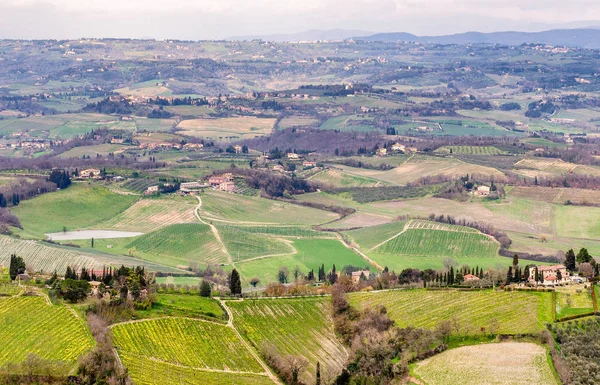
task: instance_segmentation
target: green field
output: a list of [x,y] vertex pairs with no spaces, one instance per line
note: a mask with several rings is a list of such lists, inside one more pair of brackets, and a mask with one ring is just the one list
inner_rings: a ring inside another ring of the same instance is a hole
[[584,288],[584,284],[572,284],[574,285],[562,286],[558,286],[555,288],[557,300],[556,309],[557,318],[561,318],[567,316],[585,313],[589,313],[594,311],[593,299],[591,293],[591,288]]
[[225,317],[225,313],[216,300],[209,298],[201,297],[196,289],[196,292],[188,294],[158,294],[157,299],[151,310],[140,310],[136,311],[136,318],[154,318],[170,316],[191,317],[212,317],[222,319]]
[[16,297],[0,298],[0,362],[0,366],[10,363],[20,363],[30,354],[34,354],[43,359],[54,361],[61,361],[66,373],[58,373],[64,375],[74,368],[78,358],[94,346],[94,341],[86,325],[85,321],[76,316],[64,306],[49,305],[43,297],[20,296]]
[[[115,346],[119,354],[128,357],[144,360],[149,360],[177,365],[191,369],[259,373],[263,373],[263,369],[246,348],[232,329],[226,326],[206,321],[183,318],[163,318],[155,320],[118,324],[111,328]],[[132,374],[135,382],[137,374]]]
[[334,334],[331,317],[330,298],[307,298],[305,299],[291,299],[228,301],[227,306],[232,310],[235,327],[259,350],[266,344],[273,344],[282,355],[290,354],[306,358],[310,363],[307,369],[301,374],[300,379],[308,383],[314,383],[314,376],[317,362],[320,362],[322,373],[326,372],[331,376],[337,375],[343,367],[348,354]]
[[269,200],[262,198],[223,193],[212,192],[208,192],[202,195],[202,202],[201,215],[209,220],[220,221],[235,221],[251,223],[291,224],[304,225],[319,224],[336,219],[339,216],[333,213],[283,202]]
[[[226,256],[221,249],[221,245],[215,238],[209,226],[198,223],[180,224],[171,225],[150,233],[136,237],[134,241],[129,241],[124,248],[128,249],[135,248],[135,250],[144,253],[142,258],[150,258],[155,261],[171,266],[177,266],[179,265],[188,266],[190,261],[196,261],[204,264],[209,263],[216,264],[227,261]],[[153,254],[157,256],[153,258],[146,254]]]
[[[292,245],[297,252],[292,255],[273,257],[237,263],[236,267],[240,272],[243,284],[249,286],[249,280],[253,277],[258,277],[261,281],[261,286],[277,281],[277,273],[280,267],[287,267],[290,273],[289,282],[293,281],[293,271],[296,265],[305,276],[312,268],[316,273],[319,267],[324,263],[326,271],[330,270],[334,263],[338,271],[347,265],[363,267],[369,266],[366,261],[352,250],[347,248],[339,241],[335,239],[298,239],[293,241]],[[235,262],[235,255],[232,255]]]
[[24,230],[19,234],[39,238],[45,238],[45,233],[60,232],[65,227],[69,230],[88,228],[115,216],[127,209],[138,198],[134,196],[116,194],[104,187],[79,183],[75,183],[69,188],[52,193],[45,194],[32,199],[21,202],[13,211],[20,219]]
[[329,169],[322,171],[309,178],[310,181],[322,183],[332,187],[375,187],[381,185],[388,185],[389,183],[376,180],[371,178],[353,175],[334,169]]
[[498,255],[499,245],[494,239],[471,228],[456,226],[421,220],[409,220],[401,229],[401,222],[381,225],[348,233],[361,249],[365,253],[381,266],[387,266],[392,270],[398,271],[409,267],[422,269],[443,267],[443,258],[452,258],[462,264],[473,266],[492,267],[499,263],[506,264],[509,260]]
[[280,255],[291,254],[294,250],[284,241],[258,233],[244,231],[242,227],[217,226],[221,238],[229,253],[235,262],[252,258],[273,255]]
[[386,306],[389,316],[401,327],[411,326],[433,329],[441,320],[452,320],[455,316],[459,323],[461,335],[477,335],[482,327],[489,328],[491,321],[496,320],[499,326],[498,332],[508,334],[533,333],[539,332],[545,328],[545,323],[553,321],[553,306],[551,292],[508,292],[487,290],[483,291],[468,292],[455,290],[391,290],[393,291],[366,293],[355,293],[349,295],[350,303],[356,306]]

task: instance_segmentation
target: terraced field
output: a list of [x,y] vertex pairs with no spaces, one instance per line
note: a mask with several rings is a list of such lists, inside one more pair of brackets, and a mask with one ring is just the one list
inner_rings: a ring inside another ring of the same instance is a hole
[[111,328],[115,346],[121,358],[131,374],[133,380],[139,384],[155,384],[158,378],[165,378],[165,384],[192,384],[201,383],[218,384],[231,382],[235,384],[272,383],[265,375],[263,369],[232,329],[226,326],[206,321],[183,318],[163,318],[138,322],[118,324]]
[[304,357],[309,361],[309,365],[299,378],[306,383],[315,383],[316,362],[320,362],[322,373],[328,373],[330,377],[339,373],[343,367],[348,354],[334,334],[331,317],[330,298],[307,298],[305,299],[291,299],[230,301],[226,303],[233,313],[234,325],[259,351],[264,344],[273,344],[282,355],[289,354]]
[[22,296],[16,297],[0,298],[0,362],[0,366],[10,363],[21,363],[31,352],[43,359],[63,362],[65,374],[74,367],[79,357],[93,347],[94,341],[86,325],[85,321],[77,317],[64,306],[49,305],[43,297]]
[[491,146],[445,146],[434,151],[438,153],[465,155],[498,155],[505,154],[505,152],[495,147]]
[[164,197],[139,200],[123,212],[112,218],[96,226],[98,228],[116,230],[146,232],[151,232],[160,228],[175,224],[188,223],[193,223],[197,222],[194,212],[197,202],[195,199],[189,198],[169,196]]
[[546,349],[533,343],[515,342],[504,342],[493,344],[484,344],[473,346],[467,346],[449,350],[420,362],[415,365],[415,373],[429,385],[463,384],[500,385],[554,385],[558,384],[547,358]]
[[361,293],[349,294],[350,303],[359,307],[367,305],[373,307],[380,305],[386,306],[389,316],[401,327],[413,326],[433,329],[442,320],[452,320],[455,316],[461,327],[460,334],[479,334],[482,327],[489,328],[491,321],[496,320],[499,325],[499,333],[511,334],[528,333],[535,333],[545,328],[545,323],[553,321],[551,292],[546,293],[485,291],[469,292],[448,290],[440,291],[412,290],[394,290],[385,292]]
[[170,225],[161,229],[138,237],[133,241],[126,245],[127,249],[132,248],[147,253],[153,254],[159,256],[155,261],[171,266],[177,266],[179,265],[188,266],[190,261],[197,261],[204,264],[208,263],[215,264],[225,263],[227,259],[221,248],[221,244],[217,241],[208,225],[197,223],[190,223],[188,224],[178,224]]
[[202,195],[202,202],[201,215],[209,220],[228,222],[245,222],[248,224],[268,223],[278,225],[308,225],[324,223],[338,218],[337,214],[307,207],[300,206],[283,202],[269,200],[261,198],[215,192],[210,191]]

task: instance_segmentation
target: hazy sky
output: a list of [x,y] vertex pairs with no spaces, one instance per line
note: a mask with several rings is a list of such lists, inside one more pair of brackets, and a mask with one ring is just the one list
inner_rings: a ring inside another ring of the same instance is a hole
[[433,35],[477,30],[482,31],[516,30],[531,31],[560,27],[580,27],[600,24],[600,4],[597,0],[341,0],[91,0],[0,0],[0,38],[150,37],[156,38],[205,39],[225,38],[229,36],[292,33],[312,29],[349,29],[382,32],[399,31],[427,35]]

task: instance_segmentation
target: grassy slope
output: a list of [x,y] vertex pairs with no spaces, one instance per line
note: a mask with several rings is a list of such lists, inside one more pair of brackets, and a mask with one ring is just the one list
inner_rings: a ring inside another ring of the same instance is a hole
[[17,363],[23,361],[29,353],[33,353],[43,359],[63,361],[70,369],[74,366],[79,356],[85,353],[94,346],[94,342],[84,320],[79,319],[64,306],[48,305],[42,297],[21,297],[0,298],[0,360],[0,366],[10,362]]
[[317,361],[321,363],[321,371],[326,371],[333,375],[339,373],[348,355],[335,336],[330,316],[330,298],[308,298],[306,299],[287,299],[248,301],[239,302],[233,301],[226,302],[233,313],[235,326],[259,351],[265,343],[273,344],[282,355],[290,354],[302,356],[309,361],[309,366],[300,378],[308,383],[314,383],[314,376]]
[[343,245],[340,241],[333,239],[299,239],[293,241],[292,245],[298,252],[293,255],[261,259],[246,262],[236,263],[236,267],[240,272],[244,284],[249,286],[249,280],[253,277],[258,277],[261,281],[261,286],[277,280],[277,273],[280,267],[287,267],[290,272],[290,276],[289,281],[293,280],[292,272],[297,265],[305,275],[312,269],[317,272],[319,267],[324,263],[326,271],[330,270],[334,263],[339,271],[344,265],[353,265],[363,267],[368,265],[364,259],[354,252]]
[[164,318],[139,322],[119,324],[111,328],[117,352],[151,359],[192,368],[205,369],[226,370],[259,373],[264,372],[259,364],[243,346],[240,340],[229,327],[205,321],[180,318]]
[[30,200],[22,201],[20,205],[12,210],[20,219],[24,229],[21,235],[43,238],[45,233],[62,231],[64,225],[69,230],[88,228],[115,216],[125,210],[135,201],[137,197],[116,194],[105,188],[100,186],[81,183],[75,183],[69,188],[52,193],[42,195]]
[[292,224],[307,225],[323,223],[337,218],[337,214],[311,208],[261,198],[214,192],[208,192],[202,195],[202,215],[210,219],[232,221],[239,221],[282,224]]
[[552,302],[551,293],[505,292],[494,292],[490,290],[473,292],[449,291],[432,291],[420,290],[402,291],[395,290],[384,292],[351,294],[349,298],[351,303],[357,306],[367,305],[372,306],[383,305],[387,307],[389,316],[401,327],[412,326],[417,327],[434,328],[441,320],[450,320],[455,316],[461,325],[461,334],[470,333],[477,333],[481,327],[489,327],[491,321],[495,319],[499,322],[500,328],[498,332],[510,334],[527,333],[534,333],[543,329],[546,322],[552,322]]

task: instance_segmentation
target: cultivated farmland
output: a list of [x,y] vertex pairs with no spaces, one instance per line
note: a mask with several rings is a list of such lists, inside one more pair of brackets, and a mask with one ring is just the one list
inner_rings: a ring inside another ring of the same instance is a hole
[[115,217],[96,226],[97,228],[129,231],[150,232],[170,225],[184,223],[191,223],[198,222],[193,212],[198,201],[188,198],[184,198],[183,197],[164,197],[148,199],[143,199],[136,202],[126,210]]
[[190,261],[215,264],[226,262],[226,255],[223,253],[221,244],[217,241],[208,225],[197,223],[190,223],[188,224],[176,224],[168,226],[156,231],[141,236],[126,245],[127,249],[132,248],[147,253],[156,255],[157,257],[151,259],[164,264],[172,266],[177,266],[179,265],[188,266]]
[[262,367],[245,347],[242,342],[232,329],[226,326],[206,321],[183,318],[163,318],[131,323],[118,324],[111,328],[117,351],[125,357],[133,357],[153,360],[163,363],[168,363],[198,370],[255,373],[263,373]]
[[62,231],[64,226],[69,230],[89,228],[117,215],[129,207],[138,197],[116,194],[105,188],[100,186],[75,183],[67,189],[42,195],[30,200],[24,201],[12,210],[20,219],[26,235],[41,238],[45,238],[44,234],[54,232]]
[[291,254],[295,250],[288,244],[279,239],[274,238],[261,234],[243,231],[240,227],[236,228],[227,226],[218,226],[219,233],[223,242],[229,253],[235,261],[257,257],[271,255]]
[[63,362],[68,372],[73,368],[79,356],[84,354],[93,347],[94,341],[84,321],[73,314],[65,306],[49,305],[43,297],[21,296],[17,297],[0,298],[0,361],[0,366],[10,363],[21,363],[31,352],[43,359]]
[[182,121],[177,127],[182,134],[186,135],[216,139],[223,138],[233,138],[237,139],[244,138],[252,138],[256,136],[267,135],[272,131],[276,119],[268,118],[242,117],[234,117],[232,118],[208,119],[194,119]]
[[305,357],[310,363],[307,369],[301,374],[300,379],[308,383],[314,383],[314,376],[317,361],[321,363],[321,371],[332,376],[337,375],[342,369],[348,353],[334,335],[329,298],[308,298],[306,299],[294,299],[229,301],[227,303],[233,314],[234,326],[259,350],[266,344],[271,344],[283,355],[290,354]]
[[465,292],[448,290],[440,291],[412,290],[400,291],[393,291],[369,293],[359,293],[349,295],[350,303],[359,307],[367,305],[373,307],[380,305],[386,306],[389,316],[401,327],[413,326],[433,329],[442,320],[451,320],[455,317],[460,325],[460,334],[478,334],[482,327],[488,328],[493,320],[497,320],[499,327],[498,332],[508,334],[535,333],[544,329],[545,323],[553,321],[551,293],[535,292],[508,292],[490,291]]
[[459,384],[504,385],[547,385],[558,384],[546,357],[546,350],[542,347],[533,343],[515,342],[503,342],[503,343],[468,346],[452,349],[430,358],[416,364],[415,373],[429,385]]
[[464,154],[467,155],[500,155],[506,153],[493,146],[446,146],[438,149],[435,152],[450,154],[450,153],[460,155]]
[[201,215],[209,220],[231,222],[247,222],[248,224],[267,223],[279,225],[284,224],[310,225],[324,223],[338,218],[337,214],[325,211],[283,202],[269,200],[255,197],[213,192],[208,192],[202,195],[202,202]]
[[[425,264],[441,266],[443,259],[448,257],[456,259],[461,263],[466,263],[470,265],[492,266],[503,260],[498,255],[499,243],[493,239],[471,228],[456,226],[421,220],[412,220],[407,222],[403,230],[391,238],[367,251],[368,255],[381,265],[386,265],[393,269],[399,270],[404,267],[413,267],[422,268]],[[438,258],[438,264],[431,263]]]

